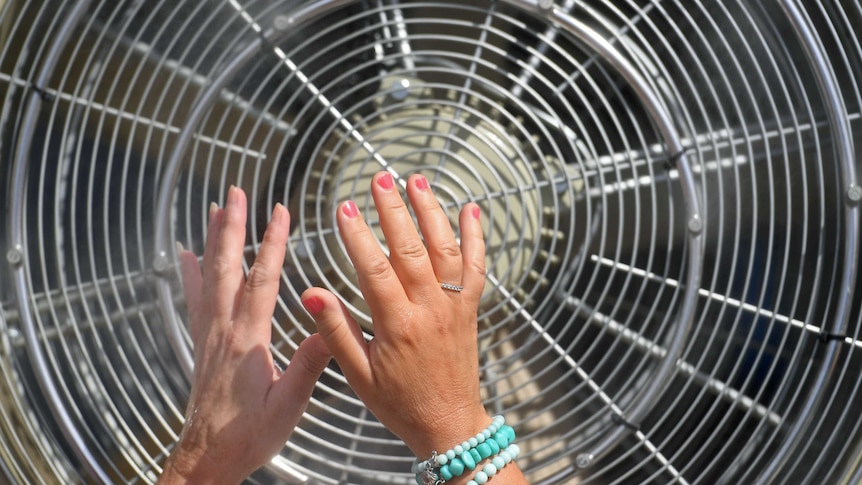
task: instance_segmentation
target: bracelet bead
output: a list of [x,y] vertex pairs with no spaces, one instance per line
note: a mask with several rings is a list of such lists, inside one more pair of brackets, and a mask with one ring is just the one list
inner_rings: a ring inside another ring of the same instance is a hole
[[463,474],[465,467],[464,463],[459,458],[455,458],[448,464],[448,468],[450,472],[454,476],[459,476]]
[[452,473],[450,465],[444,465],[439,468],[439,476],[445,480],[451,480],[454,476],[458,476]]
[[467,485],[483,485],[504,466],[513,460],[511,445],[515,438],[514,428],[505,424],[505,418],[501,415],[492,417],[492,421],[485,429],[443,453],[432,452],[431,458],[424,461],[415,461],[411,469],[416,475],[417,484],[430,483],[442,483],[463,474],[467,470],[474,470],[485,460],[491,457],[491,462],[484,465]]
[[494,439],[490,439],[486,441],[486,443],[491,449],[491,451],[492,455],[496,455],[500,453],[501,449],[498,442]]
[[519,447],[514,443],[509,445],[497,455],[479,471],[477,472],[471,480],[467,482],[467,485],[484,485],[504,467],[515,459],[520,453]]
[[476,463],[473,457],[469,452],[464,452],[466,453],[461,454],[460,458],[464,463],[465,467],[472,471],[476,468]]

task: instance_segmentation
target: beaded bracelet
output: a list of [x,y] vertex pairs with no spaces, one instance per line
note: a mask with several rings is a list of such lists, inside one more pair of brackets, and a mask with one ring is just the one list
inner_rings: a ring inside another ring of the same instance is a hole
[[[421,462],[413,462],[412,471],[416,476],[416,482],[420,485],[437,485],[463,474],[465,470],[474,470],[480,462],[492,456],[502,458],[502,454],[509,445],[515,438],[514,429],[510,426],[505,425],[505,418],[499,415],[493,418],[491,423],[488,427],[462,443],[439,455],[435,450],[429,459]],[[476,474],[481,479],[484,475],[485,482],[489,477],[484,470]]]
[[496,456],[489,463],[484,466],[482,470],[476,473],[472,480],[468,481],[466,485],[484,485],[503,468],[514,460],[520,454],[520,449],[515,443],[510,444]]

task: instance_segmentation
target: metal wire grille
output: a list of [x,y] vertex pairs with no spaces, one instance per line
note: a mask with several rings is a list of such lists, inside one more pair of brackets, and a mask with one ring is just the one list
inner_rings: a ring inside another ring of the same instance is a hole
[[[234,183],[246,189],[251,203],[246,262],[252,261],[271,207],[278,201],[290,207],[293,226],[273,328],[273,353],[285,363],[313,326],[297,297],[310,284],[336,291],[372,338],[373,328],[333,222],[336,203],[351,197],[376,221],[367,188],[372,173],[385,168],[402,183],[412,172],[424,172],[455,223],[459,206],[473,200],[483,207],[489,271],[480,314],[481,368],[486,405],[516,423],[523,452],[519,462],[533,483],[826,483],[862,481],[859,379],[862,315],[857,297],[860,189],[855,144],[862,136],[862,9],[857,2],[651,1],[342,1],[133,0],[121,2],[0,2],[0,127],[6,268],[0,281],[0,458],[0,475],[13,482],[153,482],[177,435],[188,390],[191,361],[172,249],[175,239],[201,253],[208,205]],[[369,414],[333,364],[320,381],[306,416],[279,456],[250,482],[323,483],[409,483],[409,451]]]

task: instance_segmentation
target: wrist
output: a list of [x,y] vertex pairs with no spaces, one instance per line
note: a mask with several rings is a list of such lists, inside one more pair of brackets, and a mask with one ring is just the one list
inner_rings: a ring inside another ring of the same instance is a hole
[[246,474],[238,472],[239,468],[236,463],[219,463],[208,456],[205,449],[190,445],[181,438],[166,461],[163,471],[158,481],[159,485],[187,484],[191,485],[241,483]]
[[425,431],[410,434],[405,442],[414,454],[419,457],[428,457],[434,451],[441,453],[453,448],[487,427],[493,422],[482,405],[468,409],[463,409],[435,419],[429,419],[424,422],[422,427]]
[[520,449],[515,443],[515,430],[506,424],[503,416],[495,416],[486,427],[445,451],[432,451],[430,457],[424,460],[416,460],[411,471],[416,475],[417,483],[424,484],[434,484],[447,483],[453,485],[467,484],[472,485],[482,485],[500,472],[520,454]]

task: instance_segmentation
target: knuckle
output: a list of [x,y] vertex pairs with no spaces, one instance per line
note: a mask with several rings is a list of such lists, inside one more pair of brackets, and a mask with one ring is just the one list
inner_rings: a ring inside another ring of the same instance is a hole
[[434,246],[433,249],[437,254],[443,258],[450,259],[461,259],[461,251],[460,247],[455,240],[448,240]]
[[218,255],[213,258],[211,268],[211,276],[217,280],[221,280],[231,273],[233,264],[231,260],[226,256],[222,255]]
[[412,240],[400,244],[397,249],[397,254],[402,258],[406,260],[419,260],[425,258],[427,254],[425,246],[419,240]]
[[483,259],[474,258],[469,261],[469,266],[470,270],[479,275],[483,277],[486,276],[486,271],[485,260]]
[[299,357],[294,359],[293,360],[290,365],[298,365],[301,371],[305,374],[315,376],[319,374],[322,370],[318,364],[309,356],[304,353],[299,355]]
[[247,288],[253,290],[261,288],[267,285],[273,277],[272,271],[264,266],[259,264],[254,264],[250,269],[247,276],[246,285]]
[[385,258],[379,257],[374,257],[369,259],[364,268],[364,272],[368,278],[381,280],[389,277],[391,269],[389,262]]

